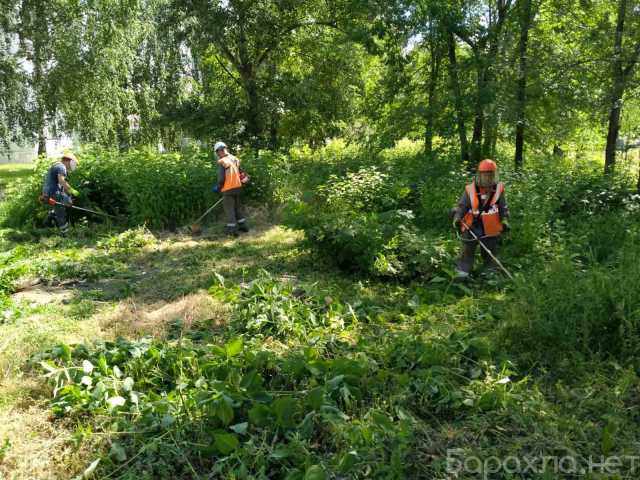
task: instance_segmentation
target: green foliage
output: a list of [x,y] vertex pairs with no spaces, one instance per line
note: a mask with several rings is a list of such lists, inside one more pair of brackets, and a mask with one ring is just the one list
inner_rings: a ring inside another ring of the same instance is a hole
[[[203,151],[194,151],[183,154],[162,154],[149,150],[134,150],[124,153],[96,148],[87,148],[80,154],[81,160],[78,169],[69,175],[69,182],[82,192],[76,204],[103,211],[116,216],[127,225],[146,225],[153,228],[177,228],[196,218],[216,200],[210,188],[216,181],[217,172],[210,154]],[[20,227],[42,224],[48,210],[37,201],[45,174],[52,161],[47,159],[39,162],[33,175],[24,182],[16,185],[6,193],[8,201],[3,204],[1,217],[5,225]],[[249,199],[268,201],[276,183],[277,164],[269,162],[270,156],[263,160],[248,158],[245,167],[251,176],[252,182],[246,189]],[[100,218],[90,217],[99,222]]]
[[614,265],[593,265],[587,268],[579,262],[573,263],[566,259],[558,259],[516,285],[515,299],[506,310],[504,335],[507,342],[530,363],[551,367],[560,367],[559,375],[578,361],[593,357],[610,358],[624,360],[636,357],[640,346],[640,304],[637,292],[637,279],[640,272],[640,264],[636,261],[637,253],[637,240],[633,240],[616,255]]
[[[378,478],[403,478],[413,467],[405,461],[416,450],[415,437],[419,422],[413,412],[430,411],[443,415],[501,411],[518,407],[523,384],[510,381],[510,370],[492,364],[481,340],[459,335],[435,337],[418,332],[392,331],[381,337],[373,331],[362,331],[356,345],[341,341],[336,337],[359,328],[360,321],[370,322],[364,312],[330,298],[312,285],[301,284],[293,288],[290,281],[279,281],[265,273],[242,292],[224,344],[216,337],[206,337],[211,343],[192,340],[190,335],[174,341],[145,339],[130,341],[99,342],[91,346],[62,344],[33,358],[33,362],[40,365],[53,386],[52,412],[61,417],[109,419],[98,427],[112,433],[111,448],[97,467],[103,472],[121,470],[129,479],[144,473],[158,479],[192,475],[194,471],[229,478],[261,472],[267,477],[296,478],[328,478],[335,474],[362,476],[373,467]],[[282,353],[264,343],[268,336],[291,345]]]
[[412,192],[400,162],[390,162],[382,167],[363,167],[353,172],[348,172],[344,176],[330,175],[327,181],[317,187],[315,197],[307,202],[299,202],[290,211],[289,221],[291,226],[304,229],[308,240],[321,251],[334,258],[339,266],[348,270],[360,270],[373,275],[407,277],[432,273],[448,257],[446,241],[426,242],[421,238],[414,222],[415,216],[412,210]]
[[156,239],[150,231],[144,227],[139,227],[134,229],[128,230],[116,235],[110,236],[98,241],[96,246],[107,251],[112,252],[116,251],[123,252],[133,251],[144,247],[156,245],[157,241]]

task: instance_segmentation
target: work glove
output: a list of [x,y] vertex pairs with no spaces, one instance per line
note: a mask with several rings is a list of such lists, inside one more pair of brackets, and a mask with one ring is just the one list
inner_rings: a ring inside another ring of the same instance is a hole
[[212,192],[216,193],[220,193],[220,188],[218,184],[214,184],[212,187]]
[[452,220],[452,225],[454,229],[459,229],[461,224],[461,219],[457,218],[454,217],[453,222]]
[[77,190],[73,188],[71,188],[70,187],[69,192],[72,196],[77,197],[80,195],[80,192]]
[[508,233],[511,229],[509,223],[505,221],[502,222],[503,228],[503,233]]

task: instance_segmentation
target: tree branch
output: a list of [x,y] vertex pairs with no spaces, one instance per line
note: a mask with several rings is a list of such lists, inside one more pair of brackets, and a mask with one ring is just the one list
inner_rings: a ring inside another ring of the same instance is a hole
[[337,29],[337,22],[321,21],[315,21],[313,22],[306,22],[293,24],[279,32],[274,38],[274,42],[263,50],[257,57],[257,66],[262,65],[271,51],[278,47],[282,37],[300,28],[314,26],[323,26]]
[[218,55],[214,55],[215,59],[227,74],[242,88],[244,88],[244,87],[241,81],[231,72],[220,58]]

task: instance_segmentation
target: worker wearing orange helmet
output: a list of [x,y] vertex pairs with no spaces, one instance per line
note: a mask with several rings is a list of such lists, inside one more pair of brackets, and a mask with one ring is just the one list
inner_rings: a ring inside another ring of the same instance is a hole
[[[462,234],[463,248],[462,254],[457,266],[456,274],[458,279],[464,279],[468,278],[473,268],[475,253],[478,242],[469,231],[470,228],[495,257],[497,251],[498,239],[508,225],[505,221],[509,216],[509,212],[504,193],[504,184],[498,181],[497,165],[493,160],[485,159],[479,163],[477,174],[473,182],[467,185],[456,209],[454,209],[453,222],[455,228],[459,228]],[[481,252],[486,268],[490,271],[495,271],[496,266],[491,256],[482,248]]]

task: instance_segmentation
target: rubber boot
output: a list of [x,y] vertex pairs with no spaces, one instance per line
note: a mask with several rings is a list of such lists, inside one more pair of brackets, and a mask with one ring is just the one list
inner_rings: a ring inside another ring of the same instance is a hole
[[238,224],[238,231],[244,233],[248,232],[249,230],[249,228],[246,221],[239,221]]
[[225,235],[235,238],[238,237],[238,227],[236,226],[225,226]]

